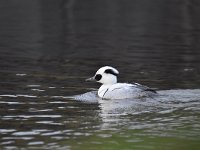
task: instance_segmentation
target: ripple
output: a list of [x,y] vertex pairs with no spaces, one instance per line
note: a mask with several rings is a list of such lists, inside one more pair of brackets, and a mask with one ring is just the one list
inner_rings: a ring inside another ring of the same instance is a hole
[[20,131],[22,132],[18,131],[20,132],[16,132],[11,135],[19,136],[23,136],[32,135],[36,135],[40,134],[40,132],[34,131]]
[[22,102],[17,102],[5,101],[0,101],[1,104],[26,104]]
[[50,87],[47,88],[51,89],[55,89],[57,87],[52,87],[54,86]]
[[158,113],[163,114],[171,113],[175,111],[176,110],[178,109],[170,109],[168,110],[163,110],[158,112]]
[[23,118],[27,119],[34,118],[60,118],[63,116],[59,115],[19,115],[13,116],[9,115],[11,116],[8,115],[6,116],[2,116],[5,118]]
[[[56,98],[62,99],[66,99],[70,97],[67,96],[50,96],[50,98],[55,98],[58,99]],[[48,96],[47,95],[47,97],[48,97]]]
[[54,132],[44,133],[41,135],[45,136],[49,136],[61,134],[64,132],[61,131],[52,131]]
[[42,110],[34,108],[29,108],[29,112],[46,112],[53,111],[53,109],[40,109]]
[[24,137],[18,136],[14,136],[16,137],[4,137],[1,139],[6,140],[13,140],[11,139],[16,140],[20,139],[23,140],[30,140],[34,139],[34,137],[30,137],[28,136]]
[[16,146],[6,146],[5,149],[8,150],[15,150],[19,148]]
[[54,101],[52,102],[48,102],[52,104],[57,104],[68,103],[67,101]]
[[17,73],[16,76],[26,76],[28,74],[22,73]]
[[0,97],[11,97],[16,98],[17,96],[18,95],[14,95],[4,94],[5,95],[0,95]]
[[33,142],[29,142],[28,145],[40,145],[45,143],[42,141],[35,141]]
[[68,137],[58,136],[52,136],[51,138],[53,139],[60,140],[64,139],[68,139]]
[[36,85],[32,84],[31,85],[27,85],[27,87],[40,87],[41,85],[34,84]]
[[112,134],[98,134],[97,136],[101,137],[102,138],[107,138],[112,137]]
[[8,97],[15,98],[20,97],[33,98],[37,98],[37,96],[31,95],[27,95],[19,94],[15,95],[3,94],[5,95],[0,95],[0,97]]
[[37,121],[36,123],[42,124],[55,125],[64,125],[62,123],[58,123],[51,121]]
[[40,89],[30,89],[33,91],[44,92],[46,90]]
[[5,133],[17,131],[14,129],[0,129],[0,133]]
[[1,142],[0,145],[6,145],[15,143],[16,142],[12,140],[10,141]]

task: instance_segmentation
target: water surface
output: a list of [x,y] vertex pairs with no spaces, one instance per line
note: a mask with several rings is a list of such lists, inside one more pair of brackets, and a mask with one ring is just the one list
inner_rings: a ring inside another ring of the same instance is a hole
[[[200,69],[200,40],[199,2],[186,0],[142,1],[137,0],[127,1],[112,0],[92,1],[69,0],[45,1],[29,1],[25,0],[15,1],[8,0],[0,2],[0,108],[0,149],[70,149],[112,150],[121,149],[145,149],[198,150],[200,145],[200,115],[199,111],[200,105],[200,81],[199,77]],[[143,99],[118,101],[108,101],[102,100],[95,102],[80,100],[75,100],[68,97],[99,89],[99,84],[93,83],[86,83],[85,79],[93,75],[100,66],[109,65],[116,67],[120,72],[119,81],[124,82],[137,82],[158,89],[160,94],[157,98],[149,99]]]

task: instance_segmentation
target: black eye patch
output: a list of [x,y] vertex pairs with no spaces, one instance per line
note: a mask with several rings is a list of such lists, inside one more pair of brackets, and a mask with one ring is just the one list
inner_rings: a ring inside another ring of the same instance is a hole
[[115,73],[112,69],[107,69],[103,72],[117,76],[118,74],[119,73]]
[[95,76],[95,80],[97,81],[101,80],[102,76],[103,75],[98,74],[96,75]]

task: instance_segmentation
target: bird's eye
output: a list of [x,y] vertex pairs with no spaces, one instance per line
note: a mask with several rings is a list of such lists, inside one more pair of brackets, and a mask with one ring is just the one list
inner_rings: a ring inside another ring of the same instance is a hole
[[97,81],[101,80],[102,76],[103,75],[98,74],[96,75],[95,76],[95,80]]

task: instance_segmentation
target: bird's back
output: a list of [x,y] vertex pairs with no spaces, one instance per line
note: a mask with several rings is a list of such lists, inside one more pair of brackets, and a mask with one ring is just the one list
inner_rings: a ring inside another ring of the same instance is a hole
[[150,96],[148,95],[153,94],[157,93],[153,90],[145,86],[144,86],[137,84],[120,83],[115,83],[117,84],[114,84],[107,89],[109,90],[107,90],[102,98],[109,99],[118,99],[135,98],[141,98],[139,97]]

